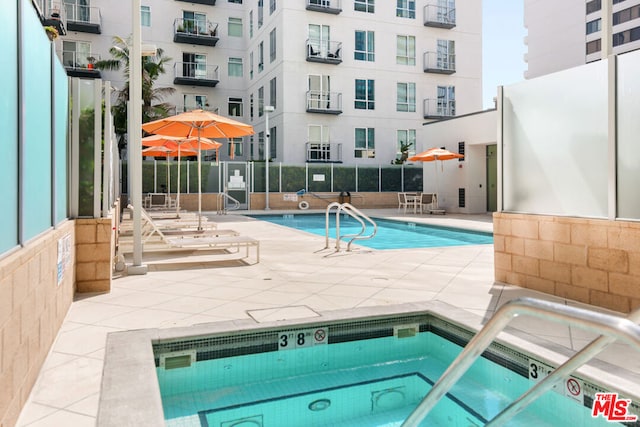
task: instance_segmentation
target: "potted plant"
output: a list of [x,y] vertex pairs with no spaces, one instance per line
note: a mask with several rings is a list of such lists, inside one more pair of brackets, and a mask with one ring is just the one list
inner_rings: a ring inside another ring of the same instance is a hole
[[58,30],[54,27],[52,26],[45,26],[44,29],[48,37],[51,41],[55,40],[59,35],[59,34]]
[[93,70],[95,66],[96,60],[96,58],[92,56],[87,57],[87,59],[88,62],[87,67],[89,70]]

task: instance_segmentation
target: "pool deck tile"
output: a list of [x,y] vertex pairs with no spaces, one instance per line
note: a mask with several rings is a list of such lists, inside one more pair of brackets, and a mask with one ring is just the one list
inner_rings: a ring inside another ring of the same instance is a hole
[[[473,313],[480,322],[485,322],[502,304],[516,297],[530,296],[573,304],[577,303],[516,287],[494,282],[493,245],[378,251],[362,248],[350,253],[336,253],[325,248],[325,239],[239,215],[212,216],[220,228],[229,228],[261,241],[261,260],[259,264],[239,266],[235,263],[209,264],[200,256],[181,260],[191,264],[172,265],[156,261],[147,275],[114,277],[111,293],[77,295],[18,421],[18,427],[77,426],[95,426],[104,359],[105,336],[110,332],[144,328],[167,328],[227,320],[256,322],[315,316],[334,310],[430,300],[440,300]],[[443,216],[403,214],[394,209],[364,211],[371,216],[448,226],[460,227],[481,231],[492,231],[492,215],[462,215],[448,214]],[[513,326],[571,348],[587,343],[589,334],[533,319],[517,320]],[[625,345],[618,344],[601,354],[600,358],[640,374],[640,362]]]

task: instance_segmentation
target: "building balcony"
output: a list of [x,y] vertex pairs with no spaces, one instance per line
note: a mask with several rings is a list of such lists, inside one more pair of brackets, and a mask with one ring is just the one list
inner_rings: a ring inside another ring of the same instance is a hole
[[342,143],[332,143],[310,142],[312,141],[305,143],[306,155],[306,162],[311,163],[342,163]]
[[330,92],[310,90],[306,94],[306,112],[338,115],[342,113],[342,94],[337,92]]
[[191,3],[207,5],[211,6],[215,6],[216,2],[216,0],[176,0],[178,1],[187,2]]
[[313,62],[333,64],[340,64],[342,61],[342,42],[337,42],[333,41],[327,42],[322,42],[318,40],[308,40],[306,41],[307,55],[306,60],[309,62]]
[[219,114],[219,107],[215,106],[211,106],[208,104],[203,105],[191,104],[183,104],[185,105],[176,106],[175,109],[178,113],[186,112],[199,109],[217,114]]
[[101,15],[100,8],[96,7],[73,4],[65,4],[65,8],[67,19],[67,30],[88,33],[101,34]]
[[174,84],[194,86],[215,87],[219,82],[218,65],[207,65],[202,63],[188,62],[176,62],[174,65]]
[[425,52],[423,56],[424,72],[428,73],[445,74],[452,74],[456,72],[455,61],[455,54],[444,54],[436,52]]
[[441,99],[424,99],[423,103],[424,115],[423,114],[424,119],[439,119],[450,118],[455,116],[455,100],[446,101]]
[[451,29],[456,26],[456,12],[455,8],[451,8],[444,6],[440,6],[432,4],[429,4],[424,7],[424,26],[440,28]]
[[341,5],[341,0],[306,0],[306,10],[314,11],[332,14],[340,14],[342,10]]
[[74,51],[62,51],[57,54],[62,57],[62,62],[67,74],[69,77],[92,78],[101,78],[101,72],[95,67],[95,63],[100,60],[100,56],[93,53],[82,53]]
[[198,20],[178,18],[174,22],[174,36],[173,41],[177,43],[184,43],[196,45],[211,46],[215,46],[219,40],[218,36],[218,24],[209,21],[203,22]]
[[66,35],[67,31],[67,21],[65,9],[61,5],[61,3],[44,0],[36,0],[34,3],[40,15],[43,26],[51,26],[57,29],[60,36]]

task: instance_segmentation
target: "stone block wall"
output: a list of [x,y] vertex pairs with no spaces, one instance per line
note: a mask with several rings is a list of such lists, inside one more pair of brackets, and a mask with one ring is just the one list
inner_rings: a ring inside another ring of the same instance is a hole
[[625,221],[616,221],[520,214],[494,213],[494,248],[495,280],[626,313],[640,306],[640,223]]
[[[15,425],[21,409],[26,401],[39,372],[73,299],[75,278],[75,221],[65,221],[54,230],[48,231],[0,259],[0,426],[7,427]],[[65,244],[67,257],[63,257],[59,263],[59,244],[62,240]]]
[[113,214],[111,218],[81,219],[76,219],[76,246],[77,250],[76,265],[76,286],[78,292],[109,292],[111,285],[111,275],[113,266],[115,247],[115,220]]

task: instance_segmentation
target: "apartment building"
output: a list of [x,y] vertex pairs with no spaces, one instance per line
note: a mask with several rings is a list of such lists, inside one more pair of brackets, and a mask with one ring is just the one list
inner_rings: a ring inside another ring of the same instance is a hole
[[525,56],[525,62],[529,65],[523,76],[528,79],[595,61],[601,59],[602,19],[602,1],[611,1],[612,49],[613,54],[620,54],[640,48],[640,0],[566,0],[561,2],[550,0],[524,0],[524,22],[528,32],[525,41],[528,50]]
[[[412,153],[436,145],[424,140],[423,123],[481,110],[482,4],[476,0],[402,0],[398,2],[363,0],[142,0],[142,43],[154,45],[172,59],[156,86],[173,86],[177,91],[165,101],[175,104],[177,112],[195,108],[208,109],[253,125],[257,135],[235,141],[233,154],[228,149],[220,155],[222,160],[263,160],[265,153],[265,106],[270,105],[275,109],[269,116],[270,137],[269,155],[273,161],[294,164],[309,162],[373,165],[388,164],[399,156],[401,144],[412,144]],[[130,3],[116,5],[111,0],[63,0],[62,8],[50,3],[43,5],[45,17],[55,13],[66,22],[66,33],[55,42],[69,74],[111,80],[116,88],[123,86],[123,73],[97,70],[91,63],[93,59],[108,58],[114,36],[127,37],[131,32]]]

